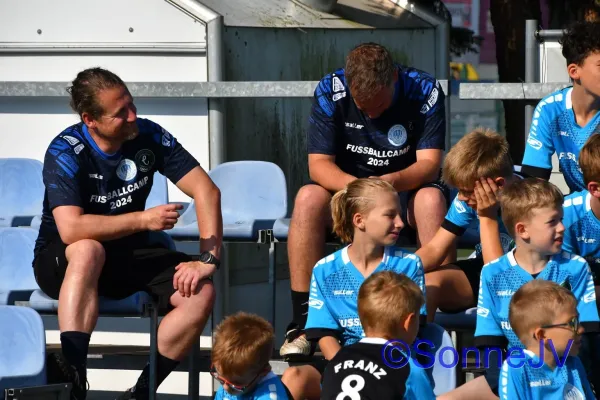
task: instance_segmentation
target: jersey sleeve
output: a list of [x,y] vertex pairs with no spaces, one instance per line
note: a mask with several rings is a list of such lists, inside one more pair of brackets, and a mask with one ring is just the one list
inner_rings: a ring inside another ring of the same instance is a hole
[[[341,329],[337,322],[333,316],[323,294],[321,283],[318,277],[322,276],[313,270],[313,274],[311,280],[308,309],[308,315],[305,330],[307,338],[311,340],[317,340],[326,336],[333,336],[338,337],[341,333]],[[316,265],[315,269],[320,268]]]
[[49,207],[50,211],[59,206],[73,206],[84,207],[80,184],[81,168],[80,159],[66,140],[57,137],[50,145],[45,155],[43,169],[43,180],[47,191]]
[[200,165],[198,161],[177,141],[177,139],[161,126],[153,121],[147,120],[143,120],[139,123],[145,125],[145,128],[151,131],[154,139],[158,143],[161,150],[159,157],[162,157],[162,161],[159,165],[159,172],[165,176],[175,184],[194,168]]
[[577,371],[580,378],[581,383],[583,391],[584,391],[585,399],[594,399],[596,398],[593,391],[589,381],[587,378],[587,373],[583,364],[579,357],[569,357],[573,362],[573,366]]
[[455,198],[451,204],[444,220],[441,227],[457,236],[462,236],[472,222],[476,217],[473,210],[464,202],[455,197]]
[[[410,262],[406,275],[413,281],[418,285],[422,292],[424,297],[426,298],[426,290],[424,274],[424,270],[421,259],[415,254],[406,254],[405,258],[409,260]],[[427,314],[426,301],[422,306],[420,310],[420,314],[426,318]]]
[[562,250],[574,254],[581,254],[579,248],[578,243],[576,239],[576,234],[572,228],[567,228],[564,232]]
[[339,78],[327,75],[318,84],[314,92],[313,102],[309,118],[309,122],[307,142],[309,154],[315,154],[336,155],[336,141],[338,128],[335,119],[335,102],[333,99],[334,94],[340,97],[345,96],[345,91],[333,94],[333,83],[332,79],[337,79],[341,90],[345,89]]
[[224,391],[223,387],[220,387],[217,391],[215,395],[214,400],[223,400],[227,397],[224,396]]
[[600,322],[596,302],[596,296],[594,283],[588,263],[582,258],[578,256],[574,256],[575,261],[579,264],[577,269],[573,268],[577,272],[574,278],[574,284],[572,288],[572,292],[578,302],[577,309],[582,323],[587,333],[600,331]]
[[501,372],[499,376],[499,388],[498,392],[500,396],[500,400],[526,400],[531,398],[524,391],[529,385],[524,381],[522,376],[523,368],[511,368],[506,360],[503,363]]
[[522,162],[522,170],[524,174],[547,179],[552,169],[552,156],[555,151],[554,145],[552,141],[552,129],[551,124],[553,123],[552,108],[547,105],[544,98],[536,107],[527,140],[524,155]]
[[437,79],[432,88],[424,93],[426,99],[420,111],[425,117],[423,133],[417,142],[416,150],[435,149],[445,150],[446,124],[446,118],[445,95]]
[[493,296],[493,292],[490,288],[491,278],[488,265],[482,269],[480,280],[480,286],[478,298],[476,324],[476,328],[474,337],[475,345],[479,347],[498,345],[504,346],[507,342],[497,317],[495,300]]

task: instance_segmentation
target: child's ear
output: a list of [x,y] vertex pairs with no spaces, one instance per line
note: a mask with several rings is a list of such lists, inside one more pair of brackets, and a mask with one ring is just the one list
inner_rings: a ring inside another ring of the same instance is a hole
[[515,234],[520,237],[524,240],[528,240],[529,238],[529,233],[524,223],[523,222],[519,222],[515,224]]
[[406,332],[410,332],[412,324],[416,324],[415,319],[419,318],[418,317],[415,313],[410,313],[405,320],[403,325],[405,325],[403,327]]
[[544,340],[547,338],[546,334],[546,330],[542,328],[536,328],[533,334],[533,338],[538,341]]
[[600,183],[599,183],[595,181],[592,181],[588,183],[587,188],[591,195],[595,197],[600,198]]
[[499,188],[500,188],[504,187],[506,183],[506,179],[502,177],[499,177],[494,180],[494,181]]

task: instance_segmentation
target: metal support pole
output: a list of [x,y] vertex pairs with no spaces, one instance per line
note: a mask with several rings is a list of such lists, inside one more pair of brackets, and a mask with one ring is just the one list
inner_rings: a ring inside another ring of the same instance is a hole
[[[225,106],[224,99],[216,98],[210,98],[208,102],[209,133],[210,149],[210,169],[214,168],[225,161],[225,119],[224,115],[225,111]],[[211,20],[207,25],[207,50],[208,78],[209,82],[219,82],[224,80],[223,65],[223,27],[224,23],[223,16],[219,16]]]
[[[539,49],[537,37],[538,25],[538,20],[526,20],[525,39],[525,83],[532,83],[539,82]],[[525,105],[525,140],[527,140],[528,135],[534,111],[534,106],[530,105]]]
[[445,142],[446,152],[451,148],[451,118],[450,105],[451,83],[449,79],[449,69],[450,55],[449,51],[450,45],[450,26],[447,21],[436,26],[436,52],[437,56],[436,71],[436,77],[440,80],[446,80],[447,84],[445,101],[446,117],[446,138]]

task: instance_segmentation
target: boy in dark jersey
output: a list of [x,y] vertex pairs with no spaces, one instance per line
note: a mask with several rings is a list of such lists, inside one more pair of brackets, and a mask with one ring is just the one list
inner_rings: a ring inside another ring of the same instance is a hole
[[[402,206],[402,219],[406,228],[402,233],[416,233],[416,238],[410,237],[411,244],[416,239],[418,245],[427,243],[439,228],[448,207],[448,190],[439,180],[446,138],[446,97],[439,82],[426,72],[394,63],[390,52],[382,46],[374,43],[364,43],[352,50],[346,60],[345,67],[326,75],[316,87],[309,122],[307,138],[310,182],[298,190],[289,229],[288,244],[293,320],[287,329],[285,342],[281,349],[281,355],[287,359],[310,355],[313,351],[303,332],[308,314],[309,288],[312,268],[322,257],[331,224],[329,205],[332,195],[357,178],[379,177],[390,183],[400,195]],[[455,250],[447,253],[447,263],[455,260]]]
[[581,148],[590,136],[598,133],[600,126],[600,83],[597,76],[597,70],[600,59],[600,24],[596,21],[577,21],[567,29],[560,41],[562,45],[562,53],[567,63],[567,70],[573,85],[547,95],[541,100],[535,109],[522,162],[522,170],[524,174],[548,180],[552,170],[552,155],[557,154],[560,169],[571,192],[586,190],[582,173],[578,166],[579,153]]
[[[435,398],[430,382],[423,373],[420,380],[409,379],[411,368],[419,368],[409,356],[409,363],[400,368],[384,360],[385,347],[391,340],[399,340],[411,346],[416,338],[419,328],[419,312],[424,303],[424,297],[420,288],[407,276],[390,271],[373,273],[361,286],[358,296],[358,312],[365,336],[356,343],[344,347],[330,360],[324,371],[321,400],[336,400],[345,394],[350,399],[372,400],[387,399],[391,400]],[[394,354],[395,359],[399,358],[399,354]]]
[[582,363],[578,357],[583,329],[579,322],[578,301],[570,290],[554,282],[536,279],[527,283],[517,290],[511,299],[509,309],[509,318],[512,329],[525,348],[522,352],[515,352],[504,361],[499,379],[499,391],[502,400],[515,399],[526,400],[545,399],[552,400],[575,399],[592,399],[596,398],[592,390]]
[[[73,383],[71,398],[77,400],[86,399],[86,363],[90,337],[98,318],[98,296],[121,299],[142,290],[155,297],[163,311],[170,310],[161,323],[158,336],[157,379],[159,385],[179,363],[199,337],[210,314],[215,294],[210,277],[218,266],[222,234],[222,219],[220,205],[220,192],[196,160],[182,147],[172,135],[153,121],[138,119],[132,97],[123,81],[112,72],[98,68],[80,71],[69,90],[72,108],[79,114],[81,122],[66,129],[51,141],[45,156],[43,171],[45,190],[42,221],[35,249],[33,265],[37,282],[46,295],[58,301],[58,317],[61,334],[62,354],[54,353],[49,360],[48,371],[53,380]],[[201,252],[200,261],[192,261],[188,255],[161,247],[151,240],[151,232],[171,229],[177,221],[179,205],[163,205],[145,210],[146,200],[151,189],[153,176],[156,170],[166,176],[197,203]],[[149,388],[148,375],[150,370],[146,367],[134,388],[123,394],[122,399],[146,399],[155,388]]]

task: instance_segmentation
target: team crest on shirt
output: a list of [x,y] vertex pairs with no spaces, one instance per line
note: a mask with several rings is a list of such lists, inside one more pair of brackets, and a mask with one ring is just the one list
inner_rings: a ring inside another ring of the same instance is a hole
[[392,126],[388,132],[388,141],[393,145],[397,147],[404,145],[407,139],[407,132],[403,125],[399,124]]
[[563,399],[566,400],[585,400],[585,398],[583,394],[578,388],[569,383],[567,383],[564,388],[563,391]]
[[116,173],[118,177],[124,181],[129,181],[135,178],[137,174],[137,168],[135,162],[129,159],[122,159],[117,168]]
[[136,164],[138,169],[142,172],[147,172],[151,170],[155,162],[155,156],[152,151],[147,149],[143,149],[138,152],[135,157]]

